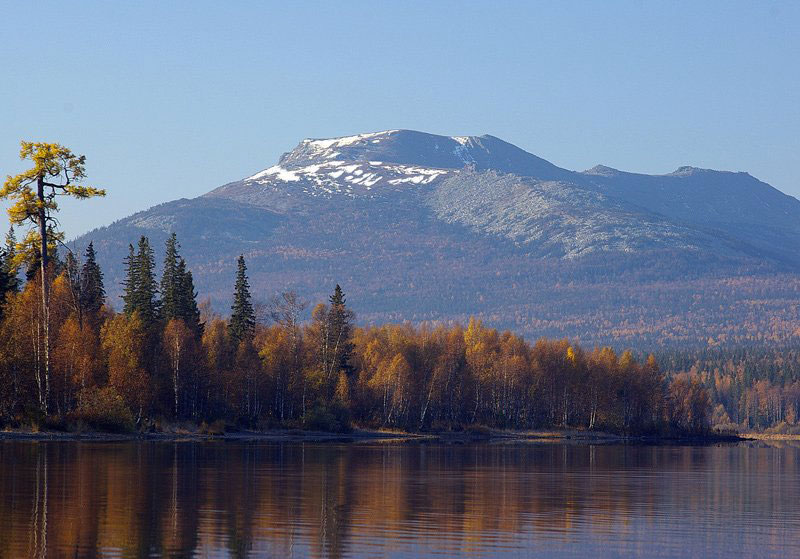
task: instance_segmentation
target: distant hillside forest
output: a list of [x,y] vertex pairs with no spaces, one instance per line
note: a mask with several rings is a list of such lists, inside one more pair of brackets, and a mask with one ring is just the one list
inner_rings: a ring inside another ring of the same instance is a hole
[[697,379],[711,396],[713,408],[711,419],[712,426],[725,430],[752,431],[766,431],[779,434],[800,434],[800,347],[741,347],[737,349],[712,349],[689,351],[675,351],[659,354],[657,358],[672,379],[685,378]]
[[607,430],[619,433],[695,433],[707,431],[713,408],[708,392],[697,375],[681,375],[667,382],[652,355],[638,363],[630,351],[619,355],[607,347],[589,352],[567,342],[542,339],[532,345],[510,332],[499,332],[472,318],[467,327],[398,324],[361,328],[338,284],[327,302],[315,305],[309,321],[303,322],[307,305],[291,292],[282,293],[265,306],[253,305],[243,256],[239,257],[230,319],[225,319],[197,302],[191,271],[186,267],[174,234],[167,240],[161,281],[155,277],[155,255],[146,236],[128,250],[122,312],[117,313],[105,304],[105,289],[92,244],[80,261],[70,252],[62,262],[54,256],[50,264],[49,367],[45,367],[43,322],[38,263],[31,264],[24,283],[13,266],[15,242],[11,238],[2,254],[0,282],[4,294],[0,327],[0,422],[7,426],[33,425],[69,429],[131,430],[152,428],[159,422],[193,421],[261,429],[281,426],[340,431],[353,426],[397,428],[414,431],[460,429],[475,425],[515,429],[554,427]]

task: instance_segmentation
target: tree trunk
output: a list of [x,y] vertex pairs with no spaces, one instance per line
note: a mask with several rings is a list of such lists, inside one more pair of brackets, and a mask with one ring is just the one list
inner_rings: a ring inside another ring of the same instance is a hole
[[174,413],[176,420],[178,419],[179,405],[179,375],[181,352],[181,344],[177,337],[174,343],[173,370],[173,379],[174,401]]
[[43,400],[40,394],[40,404],[41,410],[46,416],[48,409],[49,396],[50,364],[49,307],[49,284],[47,276],[48,262],[47,224],[44,191],[44,177],[39,177],[37,183],[37,193],[39,205],[38,214],[38,224],[40,235],[40,265],[43,314],[43,337],[44,377],[45,390]]

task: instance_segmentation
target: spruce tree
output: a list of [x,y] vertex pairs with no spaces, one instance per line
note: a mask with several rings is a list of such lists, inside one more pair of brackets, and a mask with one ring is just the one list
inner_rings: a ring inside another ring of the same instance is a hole
[[351,339],[354,319],[354,313],[346,307],[346,299],[340,286],[337,284],[333,294],[329,297],[330,307],[328,318],[329,322],[328,331],[330,338],[328,343],[332,350],[332,361],[331,366],[335,369],[342,370],[349,375],[351,371],[350,362],[353,346]]
[[174,231],[168,238],[166,242],[166,246],[163,272],[160,286],[162,301],[161,309],[164,320],[168,321],[173,318],[183,318],[179,310],[180,300],[181,279],[178,272],[178,263],[180,259],[178,252],[179,245],[176,238]]
[[178,264],[179,289],[178,306],[179,315],[198,338],[202,336],[204,327],[200,320],[200,312],[196,301],[197,293],[194,287],[192,273],[186,267],[185,261],[181,258]]
[[9,270],[9,257],[8,252],[4,249],[0,249],[0,320],[3,316],[7,294],[15,291],[14,286],[13,277]]
[[137,276],[138,268],[136,262],[136,256],[133,245],[129,243],[129,252],[124,262],[126,277],[123,283],[123,311],[126,315],[130,315],[135,311],[136,292],[138,281]]
[[246,266],[244,256],[240,255],[237,262],[237,272],[232,309],[232,313],[229,325],[229,331],[232,338],[239,342],[252,338],[255,328],[255,316],[254,309],[251,302],[251,297],[248,280],[246,273]]
[[14,235],[14,230],[12,225],[6,237],[6,247],[0,250],[0,318],[2,318],[7,295],[18,291],[19,285],[19,281],[17,275],[17,269],[14,262],[16,241]]
[[85,252],[85,260],[80,273],[81,296],[82,296],[81,304],[86,313],[93,315],[99,312],[105,302],[105,294],[102,271],[96,261],[96,254],[92,243],[90,242]]
[[125,291],[123,297],[125,314],[130,314],[137,311],[144,325],[148,329],[155,325],[158,319],[160,302],[157,297],[158,289],[154,274],[155,263],[154,254],[147,237],[142,236],[138,243],[138,251],[134,255],[133,247],[129,245],[129,254],[126,260],[127,277],[124,283]]
[[336,284],[334,292],[329,298],[331,305],[337,308],[343,308],[346,302],[343,292],[339,284]]
[[65,258],[64,270],[71,296],[71,305],[78,316],[79,324],[83,325],[83,312],[81,286],[79,268],[77,260],[72,251],[68,251]]
[[18,275],[19,268],[16,262],[16,248],[17,242],[13,224],[6,235],[5,244],[5,257],[3,261],[2,272],[6,274],[7,278],[9,291],[17,292],[20,288],[20,281]]
[[174,318],[181,319],[198,337],[202,335],[203,328],[200,322],[200,314],[196,300],[197,293],[194,288],[191,272],[187,270],[185,261],[178,253],[179,245],[175,233],[167,239],[163,273],[161,281],[161,313],[165,323]]

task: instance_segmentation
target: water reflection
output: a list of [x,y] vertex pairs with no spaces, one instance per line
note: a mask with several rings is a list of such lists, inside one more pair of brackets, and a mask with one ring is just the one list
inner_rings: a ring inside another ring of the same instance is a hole
[[482,445],[382,444],[144,443],[0,442],[0,558],[41,557],[298,557],[530,556],[538,553],[553,556],[787,556],[800,554],[795,534],[800,524],[796,506],[800,492],[797,446],[648,447],[504,444]]

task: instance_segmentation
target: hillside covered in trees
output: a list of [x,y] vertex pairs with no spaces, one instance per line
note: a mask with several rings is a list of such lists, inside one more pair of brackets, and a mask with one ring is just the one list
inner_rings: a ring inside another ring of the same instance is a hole
[[704,386],[711,396],[713,407],[711,419],[712,426],[720,429],[746,431],[766,431],[778,434],[800,434],[800,347],[752,347],[744,346],[736,349],[720,348],[664,352],[658,355],[658,360],[673,378],[681,377],[696,379]]
[[800,201],[745,173],[683,167],[667,174],[645,175],[598,166],[582,172],[564,169],[493,136],[444,136],[409,130],[391,130],[337,138],[306,139],[261,171],[223,185],[199,197],[165,202],[78,237],[70,246],[82,252],[91,240],[108,278],[108,299],[118,307],[124,260],[130,241],[144,235],[160,246],[173,231],[183,240],[186,260],[192,265],[197,288],[219,313],[228,312],[231,280],[236,268],[232,255],[245,254],[256,299],[279,286],[311,301],[325,300],[336,281],[346,286],[363,323],[440,321],[467,323],[471,315],[529,338],[568,338],[585,345],[643,349],[799,343],[798,317],[800,305]]
[[142,236],[125,259],[124,308],[118,313],[105,303],[105,287],[92,244],[80,260],[70,252],[62,262],[53,254],[47,280],[50,290],[50,367],[43,366],[43,318],[38,267],[29,265],[26,282],[19,281],[12,237],[2,254],[0,336],[0,423],[7,426],[31,425],[119,430],[150,429],[158,421],[224,422],[231,426],[262,429],[283,426],[346,431],[351,425],[397,428],[414,431],[461,429],[471,425],[516,429],[555,427],[607,430],[623,434],[704,432],[708,427],[712,408],[708,392],[696,377],[680,376],[668,382],[652,355],[638,363],[630,351],[619,355],[607,347],[586,351],[566,340],[540,340],[533,344],[510,332],[499,332],[472,318],[466,326],[391,324],[365,328],[357,327],[351,306],[338,284],[327,301],[314,306],[307,321],[307,303],[289,291],[274,297],[267,307],[253,304],[244,256],[238,260],[231,317],[224,318],[198,302],[191,271],[187,269],[174,233],[166,241],[161,279],[156,278],[156,257],[148,239]]

